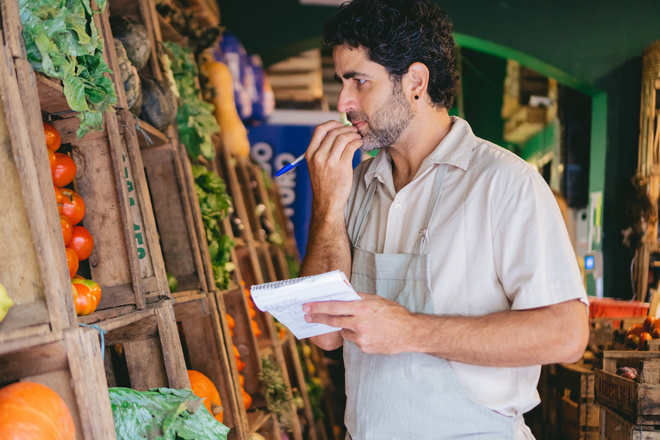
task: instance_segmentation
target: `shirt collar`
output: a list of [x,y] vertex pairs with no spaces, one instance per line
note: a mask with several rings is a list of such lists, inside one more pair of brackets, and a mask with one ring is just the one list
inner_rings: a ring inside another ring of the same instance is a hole
[[[468,167],[476,146],[479,140],[473,133],[470,126],[465,120],[455,116],[450,117],[452,125],[449,132],[438,145],[426,158],[422,163],[416,177],[419,176],[429,168],[437,164],[447,164],[461,169],[467,171]],[[377,178],[383,183],[392,180],[392,170],[390,156],[386,149],[382,149],[372,161],[365,175],[365,184],[369,185],[373,178]]]

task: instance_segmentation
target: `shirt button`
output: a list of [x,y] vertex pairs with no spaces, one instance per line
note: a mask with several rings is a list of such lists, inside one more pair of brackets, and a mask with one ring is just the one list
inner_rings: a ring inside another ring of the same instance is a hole
[[400,211],[402,207],[401,204],[397,203],[394,207],[394,208],[396,211]]

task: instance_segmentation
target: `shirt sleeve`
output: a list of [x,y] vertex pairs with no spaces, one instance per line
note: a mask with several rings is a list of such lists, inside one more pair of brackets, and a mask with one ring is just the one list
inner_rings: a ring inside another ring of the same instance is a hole
[[557,203],[548,185],[534,169],[530,168],[511,184],[504,196],[494,223],[493,248],[495,255],[497,273],[513,310],[536,308],[558,303],[573,299],[579,299],[588,306],[588,303],[576,257]]

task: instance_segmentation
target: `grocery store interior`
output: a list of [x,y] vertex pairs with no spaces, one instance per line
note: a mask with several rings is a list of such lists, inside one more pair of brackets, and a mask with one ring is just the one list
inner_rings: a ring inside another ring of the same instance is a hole
[[[0,193],[3,215],[0,260],[0,438],[37,438],[87,439],[178,438],[248,440],[342,440],[346,437],[343,350],[325,351],[293,332],[256,303],[250,287],[297,277],[310,230],[312,191],[306,164],[275,178],[275,172],[305,152],[317,124],[342,118],[336,106],[342,85],[336,81],[332,50],[321,45],[322,24],[336,13],[341,0],[34,0],[0,0],[1,42],[5,63],[0,63],[0,170],[5,190]],[[564,204],[564,219],[589,301],[589,342],[581,361],[543,365],[537,389],[542,402],[523,417],[537,440],[660,439],[660,310],[660,233],[657,226],[660,191],[660,1],[621,2],[435,1],[451,18],[461,87],[448,114],[467,120],[475,134],[513,152],[535,168]],[[354,165],[370,156],[357,152]],[[33,437],[20,430],[30,425]]]

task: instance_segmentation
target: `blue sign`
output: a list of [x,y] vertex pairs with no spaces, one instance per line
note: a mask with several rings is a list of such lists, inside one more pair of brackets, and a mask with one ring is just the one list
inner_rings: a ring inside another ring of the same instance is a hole
[[[248,135],[251,146],[251,156],[269,175],[274,176],[275,172],[305,152],[309,144],[315,127],[320,124],[329,120],[340,120],[340,113],[332,112],[281,110],[276,110],[266,124],[248,128]],[[302,163],[292,170],[276,178],[274,182],[278,184],[286,215],[291,219],[294,226],[294,234],[301,258],[304,257],[308,234],[311,215],[312,193],[309,175],[306,163]],[[353,161],[354,168],[360,162],[361,154],[358,149]]]

